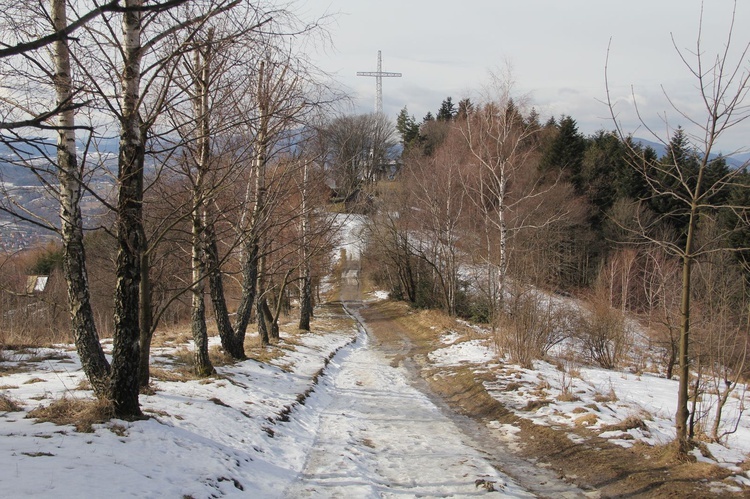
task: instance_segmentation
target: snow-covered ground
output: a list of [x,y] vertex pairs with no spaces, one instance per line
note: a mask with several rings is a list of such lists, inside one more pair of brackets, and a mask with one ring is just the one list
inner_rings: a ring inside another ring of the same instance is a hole
[[[476,329],[471,338],[464,337],[454,331],[444,331],[440,337],[444,346],[428,355],[435,366],[475,366],[477,370],[495,372],[495,380],[484,384],[491,395],[519,416],[530,420],[537,424],[565,428],[585,427],[618,445],[629,448],[636,440],[652,445],[665,444],[674,439],[674,417],[677,401],[677,381],[647,373],[638,374],[572,365],[564,362],[558,365],[536,360],[532,370],[499,361],[488,334],[477,339]],[[719,443],[705,442],[710,455],[703,456],[698,450],[693,451],[699,460],[718,464],[732,470],[738,483],[750,486],[750,472],[744,472],[740,464],[750,457],[750,421],[744,411],[750,401],[744,385],[739,385],[727,403],[722,419],[721,431],[731,432]],[[705,392],[698,407],[701,412],[707,411],[711,423],[717,396]],[[507,440],[513,441],[513,431],[506,431]],[[571,431],[569,437],[574,441],[580,438]]]
[[[296,405],[297,398],[313,386],[313,379],[334,351],[343,356],[356,347],[351,343],[360,335],[353,326],[349,329],[298,335],[293,343],[283,344],[282,355],[267,363],[248,360],[229,367],[217,367],[218,375],[207,379],[175,382],[154,381],[154,395],[141,395],[142,410],[151,417],[148,421],[128,422],[115,420],[96,426],[93,433],[79,433],[71,426],[58,426],[26,418],[28,410],[64,397],[90,400],[91,391],[78,388],[83,378],[75,351],[69,347],[2,352],[6,361],[0,363],[0,393],[19,404],[23,410],[0,413],[0,497],[14,498],[27,497],[177,497],[280,497],[285,485],[293,482],[302,467],[311,444],[309,423],[303,418],[290,424],[277,421],[289,407]],[[158,348],[153,362],[169,362],[176,348]]]
[[302,474],[284,493],[285,497],[458,497],[472,496],[488,492],[482,485],[501,492],[507,497],[533,497],[495,469],[475,450],[466,444],[456,426],[424,395],[410,385],[401,368],[392,367],[379,351],[368,347],[364,336],[360,346],[337,359],[336,370],[325,379],[321,397],[315,398],[315,408],[304,407],[303,412],[311,411],[317,423],[315,443],[308,457]]
[[[133,422],[114,420],[95,426],[92,433],[78,433],[74,427],[42,423],[26,417],[30,409],[64,398],[90,399],[74,349],[67,346],[4,353],[0,393],[18,403],[22,409],[0,415],[0,497],[171,497],[180,498],[228,497],[468,497],[499,491],[506,497],[532,497],[466,443],[460,431],[426,396],[410,386],[403,367],[393,367],[380,351],[370,347],[366,332],[352,320],[348,329],[296,335],[282,334],[281,355],[266,363],[250,360],[217,369],[219,375],[203,380],[153,382],[154,394],[141,396],[142,407],[150,420]],[[173,363],[185,345],[154,348],[153,362],[158,365]]]
[[[351,322],[347,329],[296,335],[282,333],[281,355],[265,363],[252,360],[217,369],[220,375],[204,380],[154,382],[154,394],[141,396],[142,407],[151,419],[137,422],[113,421],[95,427],[93,433],[79,433],[71,426],[58,426],[25,418],[29,410],[63,397],[88,399],[92,394],[86,390],[74,350],[68,346],[3,353],[0,393],[21,405],[21,410],[0,414],[0,497],[265,497],[325,497],[470,496],[490,492],[474,483],[483,480],[510,497],[527,497],[531,495],[493,467],[463,440],[461,433],[426,397],[410,386],[404,373],[368,344],[367,336]],[[469,337],[455,331],[435,331],[442,345],[428,357],[434,367],[465,366],[496,373],[495,380],[486,384],[489,392],[517,414],[538,424],[570,429],[570,440],[580,439],[571,429],[582,426],[625,447],[638,440],[654,445],[672,440],[676,382],[653,375],[536,362],[532,370],[500,362],[490,340],[475,331]],[[739,465],[750,453],[750,423],[741,416],[737,430],[721,444],[707,443],[712,457],[698,456],[734,470],[737,483],[750,483]],[[736,424],[744,393],[730,399],[725,418],[726,429]],[[155,348],[154,363],[169,363],[181,346]],[[499,423],[490,427],[513,448],[516,429]],[[317,388],[300,404],[297,400],[313,386]]]

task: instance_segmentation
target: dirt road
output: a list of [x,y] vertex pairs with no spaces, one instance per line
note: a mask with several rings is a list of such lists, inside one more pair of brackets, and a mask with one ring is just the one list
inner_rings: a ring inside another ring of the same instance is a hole
[[507,497],[583,497],[582,493],[568,484],[557,480],[551,473],[519,460],[515,465],[515,473],[525,475],[521,480],[531,485],[532,492],[502,471],[497,456],[478,445],[469,421],[464,422],[419,389],[414,372],[409,367],[405,357],[411,347],[407,335],[397,333],[398,326],[386,317],[376,315],[360,301],[356,262],[348,262],[343,272],[341,297],[346,307],[364,326],[358,346],[342,358],[337,358],[330,375],[322,381],[320,389],[325,390],[326,403],[315,429],[315,440],[300,478],[284,495],[290,497],[389,497],[393,496],[466,497],[486,494],[495,490]]

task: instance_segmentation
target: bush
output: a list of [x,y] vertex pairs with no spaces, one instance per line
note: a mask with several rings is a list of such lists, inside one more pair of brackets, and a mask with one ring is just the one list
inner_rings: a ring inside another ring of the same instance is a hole
[[533,291],[529,292],[522,292],[509,298],[504,311],[497,319],[496,342],[497,347],[509,355],[512,361],[517,363],[526,368],[532,368],[532,360],[544,357],[553,346],[561,342],[570,335],[571,328],[570,311],[564,306],[552,303],[550,299]]
[[633,335],[624,315],[620,310],[613,309],[605,300],[593,300],[590,312],[580,316],[576,330],[576,337],[581,341],[585,354],[589,360],[606,369],[614,369],[620,365]]

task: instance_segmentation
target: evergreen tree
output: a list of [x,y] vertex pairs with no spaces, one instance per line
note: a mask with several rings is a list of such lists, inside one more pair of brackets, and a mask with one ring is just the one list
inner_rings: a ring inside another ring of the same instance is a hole
[[592,214],[592,222],[597,225],[601,222],[603,213],[607,211],[615,202],[618,189],[617,182],[621,176],[620,172],[631,168],[625,162],[625,150],[619,138],[611,132],[599,131],[590,138],[582,161],[579,178],[582,194],[584,194],[595,209]]
[[538,113],[534,107],[532,107],[526,120],[527,127],[531,130],[539,130],[543,127],[540,122],[540,117]]
[[436,120],[445,122],[453,120],[457,112],[454,105],[452,101],[452,97],[448,96],[445,100],[443,100],[437,114]]
[[654,212],[664,217],[673,228],[680,229],[686,226],[688,213],[686,211],[683,203],[671,193],[676,192],[683,192],[685,187],[695,185],[700,164],[699,159],[691,146],[683,129],[679,126],[672,137],[664,155],[659,161],[657,170],[660,184],[666,187],[665,192],[651,198],[650,205]]
[[578,192],[582,192],[582,187],[580,175],[586,144],[585,138],[578,132],[576,120],[569,116],[563,116],[557,126],[558,131],[556,136],[551,142],[543,154],[540,165],[543,171],[558,170],[565,171]]
[[726,205],[736,207],[745,207],[745,210],[725,208],[721,210],[719,218],[720,226],[729,233],[728,243],[735,251],[736,257],[741,264],[744,270],[745,279],[750,283],[750,250],[746,249],[750,247],[750,226],[742,215],[750,210],[750,174],[745,170],[738,178],[737,184],[733,186],[731,190],[728,194]]
[[615,176],[615,190],[617,199],[627,198],[633,200],[646,199],[650,194],[650,189],[644,177],[640,172],[647,170],[658,161],[658,156],[655,150],[649,146],[644,147],[638,143],[631,137],[627,137],[623,145],[625,146],[625,158],[629,167],[619,171]]
[[405,150],[417,143],[419,139],[419,126],[414,117],[409,115],[406,105],[400,112],[397,118],[396,127],[401,137],[402,144]]

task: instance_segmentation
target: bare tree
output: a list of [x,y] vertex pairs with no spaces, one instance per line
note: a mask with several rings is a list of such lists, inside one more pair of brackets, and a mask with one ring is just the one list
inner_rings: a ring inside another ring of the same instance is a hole
[[[646,181],[653,195],[669,199],[674,205],[674,212],[667,214],[673,218],[678,215],[681,224],[679,237],[671,240],[659,238],[654,232],[654,225],[642,223],[639,231],[647,240],[660,246],[680,259],[682,264],[682,282],[681,286],[678,401],[675,423],[679,453],[686,455],[689,450],[688,417],[689,384],[691,360],[690,352],[692,280],[692,271],[697,258],[708,252],[718,251],[714,240],[698,244],[695,234],[701,217],[714,217],[719,208],[743,212],[744,206],[727,206],[723,198],[731,187],[741,181],[743,169],[716,170],[718,164],[713,154],[717,142],[725,133],[750,117],[750,109],[744,102],[750,87],[750,75],[745,65],[750,43],[743,46],[737,59],[732,58],[733,36],[737,34],[734,27],[734,10],[724,46],[716,56],[708,56],[703,46],[702,32],[699,28],[694,50],[681,50],[673,40],[676,52],[696,81],[698,94],[696,101],[702,103],[702,111],[692,114],[670,99],[670,104],[680,119],[689,124],[696,131],[687,135],[695,149],[696,161],[688,161],[677,155],[670,155],[668,159],[657,164],[642,162],[633,165]],[[627,138],[618,119],[617,112],[607,83],[608,103],[614,123],[622,139]],[[663,138],[651,128],[636,107],[644,128],[667,146],[671,137]],[[674,126],[665,120],[666,129],[672,137]],[[718,241],[726,241],[727,233],[717,234]]]
[[410,241],[412,247],[411,252],[427,263],[434,271],[445,310],[450,315],[456,315],[459,289],[459,272],[461,253],[461,241],[466,235],[465,231],[466,227],[464,209],[470,202],[467,198],[467,192],[462,182],[462,172],[467,162],[468,150],[461,134],[456,128],[448,131],[447,135],[442,142],[430,156],[411,157],[405,163],[401,177],[406,186],[414,209],[403,211],[399,216],[413,218],[416,231]]
[[396,130],[384,115],[368,114],[355,116],[340,116],[331,120],[324,128],[325,146],[325,162],[332,171],[338,200],[351,204],[363,189],[370,186],[377,180],[383,177],[395,157],[393,148],[396,143]]
[[465,170],[464,184],[481,217],[484,242],[484,264],[487,268],[488,292],[494,311],[501,311],[509,267],[509,254],[512,240],[522,233],[533,229],[537,231],[554,225],[570,215],[571,207],[570,202],[548,203],[560,183],[558,178],[545,178],[538,173],[535,136],[539,131],[534,122],[526,120],[519,105],[512,99],[512,83],[508,77],[503,80],[495,78],[493,94],[459,125],[469,148],[473,167]]

